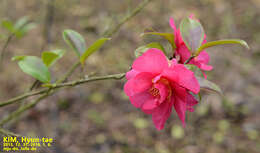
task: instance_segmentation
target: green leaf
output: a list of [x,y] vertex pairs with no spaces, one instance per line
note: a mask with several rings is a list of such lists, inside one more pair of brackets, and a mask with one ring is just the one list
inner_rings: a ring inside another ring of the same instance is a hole
[[11,60],[14,61],[18,61],[23,59],[27,56],[14,56],[14,58],[13,56]]
[[77,32],[69,29],[65,29],[67,30],[64,30],[63,34],[63,38],[68,45],[73,49],[78,56],[79,58],[86,50],[86,46],[85,39]]
[[66,51],[60,49],[56,49],[56,50],[51,51],[55,53],[60,57],[57,58],[62,58],[66,52]]
[[196,76],[197,79],[200,85],[201,90],[202,89],[204,89],[208,90],[213,91],[221,95],[222,95],[222,92],[219,86],[212,82],[201,77]]
[[25,16],[21,18],[15,23],[14,28],[16,30],[20,29],[26,24],[29,22],[29,18],[26,16]]
[[135,51],[135,56],[137,57],[141,56],[144,52],[151,48],[156,48],[164,52],[164,54],[166,54],[165,50],[161,44],[157,42],[153,42],[151,43],[150,43],[146,45],[138,47]]
[[34,23],[29,23],[29,18],[26,16],[21,18],[14,24],[10,21],[7,20],[3,21],[2,22],[2,26],[8,30],[9,32],[15,34],[15,35],[17,38],[21,38],[23,36],[30,30],[36,26],[36,24]]
[[180,25],[180,31],[182,38],[184,42],[188,48],[192,53],[196,51],[201,45],[204,39],[204,31],[202,26],[198,20],[192,19],[188,17],[187,17],[183,19]]
[[50,82],[51,77],[47,67],[40,58],[33,56],[17,56],[12,58],[14,60],[18,60],[18,64],[22,71],[27,74],[30,75],[40,81],[44,83],[46,83]]
[[223,39],[225,40],[220,40],[209,42],[206,43],[199,47],[197,51],[196,52],[196,56],[199,55],[200,52],[205,49],[211,47],[219,45],[230,44],[239,44],[247,48],[248,50],[249,48],[249,47],[247,43],[243,40],[235,39]]
[[16,37],[19,38],[23,37],[26,33],[29,33],[27,32],[36,27],[36,24],[34,23],[29,23],[25,25],[20,29],[16,29],[18,30],[15,32]]
[[44,64],[48,67],[52,66],[54,63],[64,55],[65,51],[59,50],[56,50],[52,51],[45,51],[42,53],[42,57],[41,57]]
[[200,70],[198,67],[192,64],[184,64],[184,66],[188,69],[192,71],[199,70]]
[[3,27],[9,31],[11,33],[13,33],[15,31],[14,26],[12,22],[8,20],[4,20],[4,22],[3,20],[1,24],[2,26]]
[[141,46],[139,47],[135,50],[135,54],[136,58],[140,56],[150,48],[146,46]]
[[13,32],[17,38],[20,38],[26,34],[29,30],[33,29],[36,25],[35,23],[29,23],[29,18],[26,16],[25,16],[21,18],[15,23],[14,28],[14,32]]
[[168,40],[168,41],[171,45],[173,49],[176,48],[174,38],[175,40],[174,35],[173,33],[166,33],[152,32],[146,32],[144,33],[140,36],[147,35],[155,35],[160,36],[167,40]]
[[83,65],[88,57],[93,53],[98,50],[103,46],[106,41],[110,40],[110,38],[101,38],[99,39],[95,42],[84,52],[80,58],[80,61],[82,65]]
[[29,18],[26,16],[25,16],[21,18],[14,24],[14,28],[17,32],[20,28],[21,29],[29,22]]
[[41,57],[44,64],[48,67],[50,67],[53,63],[58,57],[59,56],[55,53],[47,51],[45,51],[43,52]]
[[156,42],[153,42],[148,44],[147,43],[146,47],[151,48],[156,48],[164,52],[165,54],[165,49],[164,48],[160,43]]

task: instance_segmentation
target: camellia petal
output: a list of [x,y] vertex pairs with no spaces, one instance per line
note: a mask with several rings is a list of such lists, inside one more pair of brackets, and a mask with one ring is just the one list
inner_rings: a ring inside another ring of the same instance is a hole
[[186,102],[181,100],[179,97],[175,97],[174,106],[175,109],[178,115],[178,116],[182,122],[182,123],[185,128],[185,117],[186,107],[187,109],[186,104]]
[[184,65],[178,64],[173,67],[174,68],[169,68],[164,70],[163,75],[164,76],[170,79],[183,87],[188,89],[194,93],[197,94],[199,92],[200,88],[199,84],[196,78],[195,77],[193,72],[187,69]]
[[181,100],[186,101],[186,98],[187,92],[186,88],[183,87],[175,83],[172,83],[173,90],[173,94],[176,96],[178,96]]
[[195,59],[197,60],[195,61],[198,61],[202,63],[208,63],[210,59],[210,58],[207,52],[206,51],[202,51]]
[[162,104],[157,108],[153,111],[152,115],[153,123],[154,123],[156,128],[159,130],[163,129],[166,121],[170,116],[171,112],[172,112],[172,108],[173,102],[167,101],[169,102],[166,102]]
[[158,99],[152,98],[154,99],[148,100],[150,101],[145,101],[142,107],[143,110],[151,110],[155,109],[158,105]]
[[126,79],[129,80],[134,77],[138,74],[141,73],[133,69],[131,70],[130,71],[126,73]]
[[142,72],[149,72],[154,74],[158,74],[162,72],[165,67],[168,67],[168,63],[167,59],[163,53],[162,51],[158,50],[159,49],[151,48],[153,49],[148,49],[143,55],[138,57],[134,62],[132,66],[133,69]]
[[194,96],[189,93],[188,92],[186,96],[187,100],[186,99],[187,103],[186,106],[187,108],[186,109],[191,112],[195,111],[194,110],[193,106],[199,103],[198,102],[194,97],[192,97]]
[[134,95],[129,97],[131,102],[135,107],[140,108],[141,108],[144,103],[144,102],[153,100],[153,98],[149,92],[147,91],[143,91],[145,92],[138,93]]
[[161,103],[166,100],[168,95],[169,95],[169,91],[172,89],[169,89],[169,87],[163,83],[157,83],[153,86],[159,90],[160,96],[159,103]]
[[151,87],[152,83],[152,80],[154,76],[151,74],[146,72],[142,72],[140,73],[133,78],[127,81],[127,82],[124,87],[124,90],[127,95],[128,96],[132,96],[136,94],[144,91]]

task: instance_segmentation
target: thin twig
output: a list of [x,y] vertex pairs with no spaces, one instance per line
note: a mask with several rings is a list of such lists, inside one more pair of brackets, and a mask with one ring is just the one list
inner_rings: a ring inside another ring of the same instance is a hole
[[184,63],[184,64],[188,64],[195,56],[193,56],[193,55],[188,58],[190,59],[187,59]]
[[4,56],[7,48],[9,44],[14,36],[14,33],[13,33],[11,34],[10,34],[5,42],[5,43],[1,51],[0,60],[0,67],[2,67]]
[[42,44],[41,51],[41,52],[46,48],[44,47],[52,42],[52,30],[54,22],[55,8],[55,0],[48,0],[46,8],[46,13],[44,21],[43,30],[43,34],[44,40]]
[[10,114],[2,119],[0,123],[0,126],[3,126],[4,124],[17,117],[22,113],[31,108],[32,108],[39,102],[50,94],[53,94],[54,92],[48,92],[42,95],[38,98],[32,102],[23,106],[19,108],[15,111]]
[[117,80],[123,79],[125,75],[125,73],[118,73],[120,74],[115,74],[103,76],[100,76],[88,78],[83,79],[69,82],[64,83],[55,85],[50,88],[54,89],[56,88],[71,87],[76,86],[84,83],[103,80],[108,80],[112,79]]
[[51,84],[50,83],[49,88],[42,89],[38,91],[30,92],[23,94],[19,96],[3,102],[0,102],[0,107],[1,107],[15,103],[19,102],[20,101],[29,97],[35,96],[40,94],[44,94],[45,93],[49,91],[47,90],[53,89],[66,87],[71,86],[69,87],[77,86],[77,85],[85,83],[90,82],[101,80],[116,79],[122,79],[124,77],[125,73],[119,73],[121,74],[117,74],[102,76],[100,76],[88,78],[72,81],[71,82],[56,84],[63,81],[62,80],[58,81],[57,82],[57,83],[53,85]]
[[75,63],[63,77],[56,82],[57,83],[62,83],[66,81],[71,74],[72,76],[72,74],[79,65],[80,67],[80,62],[79,61]]
[[151,0],[145,0],[139,4],[132,12],[128,14],[123,18],[120,20],[118,24],[109,30],[107,31],[103,34],[105,38],[106,37],[111,37],[111,35],[117,32],[122,25],[133,17],[137,15],[150,1],[153,1]]
[[0,103],[0,107],[1,107],[11,104],[18,102],[21,100],[26,99],[26,98],[41,94],[45,93],[45,91],[46,93],[48,89],[42,89],[42,90],[31,92],[26,93],[21,95],[8,100]]

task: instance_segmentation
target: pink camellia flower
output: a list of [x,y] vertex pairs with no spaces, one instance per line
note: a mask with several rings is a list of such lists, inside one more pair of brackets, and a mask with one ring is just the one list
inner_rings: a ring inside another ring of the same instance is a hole
[[[170,25],[174,31],[175,39],[176,50],[175,51],[175,56],[180,58],[180,63],[184,63],[191,55],[191,54],[184,42],[182,38],[180,33],[180,29],[177,29],[175,25],[174,20],[173,18],[170,18],[170,22],[169,20]],[[201,51],[201,53],[196,57],[191,60],[188,64],[192,64],[197,66],[198,67],[202,70],[209,71],[213,69],[213,67],[209,65],[208,65],[210,58],[207,52],[205,51]],[[206,36],[205,34],[204,40],[202,44],[206,43]],[[193,18],[193,15],[191,15],[190,18]]]
[[189,70],[182,64],[178,64],[175,59],[169,61],[163,53],[163,52],[157,49],[153,48],[147,50],[144,54],[138,57],[134,62],[131,69],[126,75],[127,81],[124,87],[124,90],[127,96],[129,96],[131,103],[136,107],[140,109],[147,114],[151,114],[154,123],[157,129],[159,130],[163,129],[166,121],[169,117],[171,113],[173,107],[174,107],[178,115],[184,126],[185,126],[185,114],[186,110],[193,112],[193,106],[198,103],[196,99],[192,96],[190,92],[196,94],[199,92],[200,88],[199,84],[195,77],[193,72]]

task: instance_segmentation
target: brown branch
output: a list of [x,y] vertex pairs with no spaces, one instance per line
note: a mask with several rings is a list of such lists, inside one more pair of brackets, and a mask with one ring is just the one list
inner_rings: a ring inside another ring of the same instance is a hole
[[10,34],[5,42],[5,43],[1,51],[0,60],[0,69],[2,67],[5,53],[8,46],[14,36],[14,33]]
[[[40,94],[44,94],[50,90],[51,89],[61,88],[66,87],[71,87],[79,85],[84,83],[96,81],[102,80],[115,79],[122,79],[125,75],[125,73],[120,73],[122,74],[116,74],[101,76],[99,76],[88,78],[77,80],[65,83],[53,84],[45,85],[49,87],[38,91],[30,92],[23,94],[19,96],[3,102],[0,102],[0,107],[1,107],[15,103],[20,102],[20,101],[29,97],[35,96]],[[58,82],[62,82],[62,79],[61,81]]]

